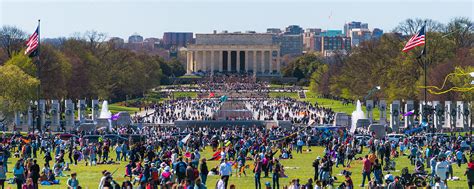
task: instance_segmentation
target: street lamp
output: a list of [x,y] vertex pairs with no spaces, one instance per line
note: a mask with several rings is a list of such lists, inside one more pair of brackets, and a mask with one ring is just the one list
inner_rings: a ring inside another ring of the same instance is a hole
[[381,86],[376,86],[367,92],[369,93],[364,97],[364,101],[365,101],[371,97],[374,93],[380,90],[381,90]]

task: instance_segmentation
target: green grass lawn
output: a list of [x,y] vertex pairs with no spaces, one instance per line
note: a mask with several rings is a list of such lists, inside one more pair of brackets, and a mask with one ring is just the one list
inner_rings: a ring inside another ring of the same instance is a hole
[[[331,108],[336,112],[341,112],[346,113],[350,116],[354,110],[355,112],[356,106],[354,105],[343,105],[340,101],[329,99],[323,98],[319,98],[317,94],[310,92],[306,92],[306,99],[301,99],[312,103],[318,102],[317,103],[322,106]],[[374,108],[373,111],[374,119],[379,120],[380,116],[380,112],[378,108],[378,107]],[[363,110],[367,118],[367,114],[365,106],[362,106],[362,110]],[[389,117],[389,111],[387,111],[387,117]]]
[[[293,179],[299,178],[303,185],[308,179],[313,177],[314,171],[312,163],[317,156],[323,156],[323,147],[311,147],[312,151],[307,152],[305,146],[303,154],[293,154],[295,159],[281,160],[282,165],[284,166],[285,172],[289,177],[280,179],[280,187],[288,184]],[[113,172],[117,170],[113,176],[117,182],[122,183],[126,178],[123,177],[125,170],[126,161],[119,164],[109,165],[86,166],[83,161],[76,165],[71,165],[71,172],[63,172],[67,176],[72,172],[77,172],[79,181],[83,188],[96,188],[101,177],[101,171],[106,170]],[[339,185],[344,178],[339,173],[345,169],[352,172],[352,178],[356,189],[361,184],[362,176],[361,177],[362,164],[360,160],[354,160],[351,168],[345,168],[341,167],[333,169],[333,175],[338,178],[336,185]],[[238,177],[235,175],[231,176],[230,180],[230,184],[234,184],[238,188],[254,188],[254,178],[251,170],[246,170],[247,176]],[[453,165],[454,175],[460,177],[461,181],[448,181],[450,188],[467,188],[466,178],[463,174],[466,168],[465,164],[459,168],[457,165]],[[396,159],[397,164],[396,169],[400,170],[404,167],[408,167],[411,173],[413,170],[413,166],[411,166],[407,157],[408,156],[402,156]],[[48,186],[42,186],[39,188],[65,188],[65,183],[68,177],[59,177],[60,185]],[[216,182],[219,177],[217,176],[209,176],[207,183],[208,188],[214,188]],[[210,148],[206,148],[206,150],[202,153],[202,157],[210,158],[213,153]],[[11,158],[8,165],[10,171],[17,160],[16,158]],[[208,165],[209,169],[218,165],[219,162],[215,161],[208,161]],[[271,182],[271,174],[270,177],[261,179],[263,185],[267,182]],[[39,164],[42,170],[44,162],[41,154],[39,160]],[[12,178],[12,173],[8,173],[7,178]],[[399,175],[400,171],[395,171],[394,175]],[[367,153],[367,149],[364,147],[364,153]],[[116,156],[112,152],[111,157]],[[247,165],[253,162],[247,161]],[[356,157],[364,156],[360,154]],[[66,155],[66,161],[69,161]],[[7,185],[11,187],[15,185]]]
[[197,98],[197,92],[174,92],[174,98],[184,98],[188,97],[193,98]]
[[274,98],[287,97],[295,99],[299,99],[298,93],[294,92],[269,92],[269,96],[270,98]]
[[135,107],[131,107],[121,106],[115,104],[111,104],[107,106],[112,113],[116,113],[122,111],[126,111],[130,113],[131,114],[132,114],[139,111],[139,108]]

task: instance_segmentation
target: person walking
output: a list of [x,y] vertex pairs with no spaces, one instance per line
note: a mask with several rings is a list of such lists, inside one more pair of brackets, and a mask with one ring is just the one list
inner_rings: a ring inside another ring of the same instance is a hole
[[3,189],[4,189],[4,183],[6,179],[6,176],[7,172],[4,166],[3,167],[3,162],[0,162],[0,185],[2,188]]
[[222,161],[222,162],[219,167],[219,174],[222,178],[224,182],[224,188],[226,189],[229,182],[229,178],[232,171],[231,168],[230,164],[228,163],[226,158],[225,157]]
[[206,161],[206,158],[204,158],[201,160],[200,171],[200,176],[202,184],[206,185],[207,177],[207,176],[209,172]]
[[261,162],[259,157],[257,156],[255,159],[253,173],[254,171],[255,183],[255,188],[257,189],[261,189],[261,180],[260,182],[262,167],[262,162]]
[[34,189],[38,189],[38,182],[40,175],[40,168],[38,164],[37,163],[36,158],[33,162],[33,166],[32,164],[29,168],[29,178],[31,178],[33,183]]
[[273,189],[279,189],[279,180],[281,169],[281,165],[277,159],[274,159],[273,162],[274,163],[272,179],[273,183]]
[[365,181],[367,177],[368,182],[370,180],[370,176],[372,164],[370,160],[368,159],[368,155],[365,155],[365,157],[362,162],[363,162],[363,163],[362,177],[363,175],[362,184],[359,186],[364,187]]
[[472,162],[469,162],[466,170],[464,174],[467,178],[468,185],[469,189],[473,189],[474,183],[474,161],[470,161]]
[[319,180],[319,171],[320,159],[321,159],[319,155],[315,160],[312,165],[314,168],[314,176],[313,180],[315,181]]
[[22,187],[22,185],[25,181],[25,170],[23,166],[21,164],[22,160],[20,159],[16,164],[13,170],[14,178],[15,182],[17,185],[17,189],[21,189]]

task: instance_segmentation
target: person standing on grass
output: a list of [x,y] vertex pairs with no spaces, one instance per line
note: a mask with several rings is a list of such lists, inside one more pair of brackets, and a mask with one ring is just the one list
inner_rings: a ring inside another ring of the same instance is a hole
[[119,161],[117,162],[121,161],[122,146],[118,143],[117,143],[115,147],[116,157],[116,161]]
[[470,161],[472,162],[469,162],[466,170],[464,174],[467,178],[468,185],[469,189],[473,189],[474,183],[474,161]]
[[255,159],[253,172],[254,172],[255,176],[254,174],[255,180],[255,188],[257,189],[261,189],[261,182],[260,182],[262,167],[262,162],[261,162],[259,157],[257,156]]
[[365,155],[365,157],[362,162],[363,162],[363,166],[362,175],[363,176],[362,180],[362,184],[359,186],[364,187],[365,181],[367,177],[368,182],[370,180],[370,176],[372,164],[370,160],[368,159],[368,155]]
[[37,163],[36,158],[33,162],[33,163],[29,168],[29,178],[31,178],[33,182],[34,189],[38,189],[38,180],[40,176],[40,168],[38,164]]
[[320,156],[318,156],[315,161],[314,161],[312,165],[314,168],[314,179],[313,177],[314,181],[315,181],[319,180],[319,172],[320,158],[321,160]]
[[25,178],[25,170],[22,164],[22,160],[21,159],[17,161],[13,170],[14,178],[14,180],[17,185],[17,189],[21,189],[23,182],[24,184]]
[[6,175],[7,173],[5,167],[3,166],[3,162],[0,162],[0,185],[2,188],[3,189],[4,189],[4,183],[6,179]]
[[204,158],[201,160],[200,171],[200,176],[202,184],[204,184],[205,185],[207,180],[207,176],[209,172],[206,161],[206,158]]
[[224,182],[224,188],[227,188],[227,186],[229,182],[229,178],[231,173],[232,173],[231,166],[227,161],[227,160],[225,157],[222,161],[222,162],[219,167],[220,167],[219,172],[220,176],[223,178]]
[[279,180],[281,169],[281,165],[277,159],[274,159],[273,162],[274,163],[272,179],[273,183],[273,189],[279,189]]
[[297,141],[297,152],[296,153],[300,152],[298,153],[302,154],[302,149],[304,145],[304,142],[300,137]]
[[379,158],[375,159],[374,165],[372,167],[375,179],[377,185],[381,185],[383,184],[382,180],[383,176],[382,171],[382,166],[379,162]]
[[442,183],[443,181],[446,186],[447,186],[447,174],[449,170],[449,164],[445,159],[444,157],[439,157],[440,161],[436,163],[436,168],[435,166],[436,174],[439,178],[440,177]]

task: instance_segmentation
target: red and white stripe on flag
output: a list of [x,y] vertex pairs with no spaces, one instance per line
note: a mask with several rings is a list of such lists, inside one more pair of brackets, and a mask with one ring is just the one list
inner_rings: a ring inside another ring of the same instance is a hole
[[405,52],[407,52],[412,49],[418,46],[421,46],[425,44],[425,26],[424,26],[413,36],[412,36],[405,46],[402,51]]
[[25,54],[28,55],[32,53],[32,52],[36,50],[39,44],[39,40],[38,29],[36,29],[36,31],[31,35],[26,44],[27,48],[25,51]]

